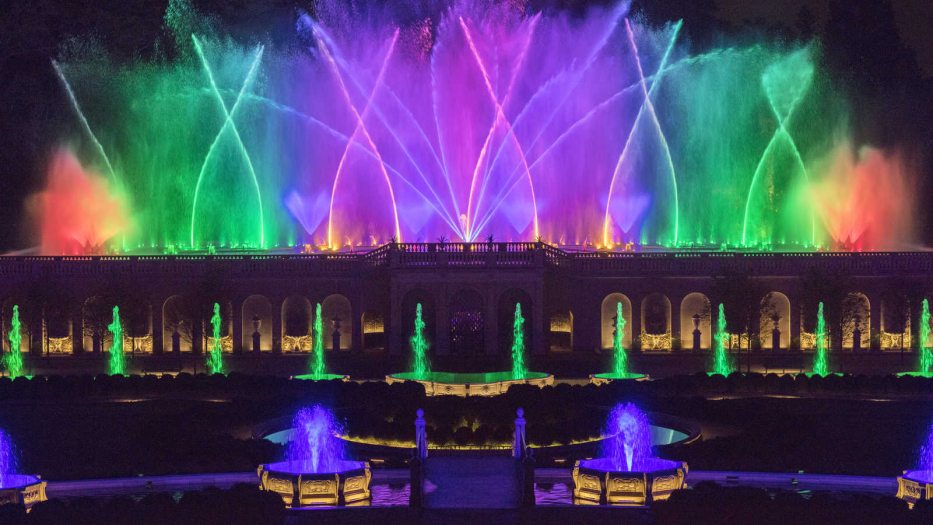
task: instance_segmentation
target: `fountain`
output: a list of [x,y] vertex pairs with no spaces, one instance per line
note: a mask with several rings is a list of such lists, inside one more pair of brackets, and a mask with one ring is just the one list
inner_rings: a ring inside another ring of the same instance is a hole
[[19,309],[18,305],[13,305],[12,316],[10,330],[8,337],[10,344],[10,352],[3,357],[4,366],[11,380],[24,375],[24,366],[21,351],[21,324],[19,316]]
[[633,405],[620,403],[614,407],[608,418],[601,457],[577,461],[572,472],[574,483],[573,497],[576,504],[602,504],[626,506],[641,506],[667,499],[673,491],[683,488],[687,467],[686,463],[658,458],[651,455],[651,442],[650,429],[646,414]]
[[114,306],[112,322],[107,326],[112,338],[112,345],[110,349],[109,364],[109,375],[126,375],[126,368],[125,357],[123,347],[123,331],[118,306]]
[[830,374],[828,361],[827,346],[827,338],[824,314],[824,307],[823,302],[819,302],[818,306],[816,327],[815,332],[815,350],[813,364],[813,369],[811,375],[825,377]]
[[292,435],[287,447],[285,461],[260,465],[257,470],[261,489],[280,495],[287,507],[352,505],[365,504],[371,497],[370,488],[371,474],[368,462],[344,459],[343,443],[339,436],[340,430],[332,412],[319,405],[299,410],[294,417]]
[[345,381],[349,380],[349,376],[345,375],[328,373],[326,369],[324,344],[323,321],[321,310],[321,304],[317,302],[312,325],[312,353],[309,365],[309,373],[293,376],[294,379],[319,381],[330,380],[341,380]]
[[917,502],[923,500],[933,500],[933,424],[930,424],[926,441],[921,448],[916,470],[904,471],[903,475],[897,478],[898,486],[897,497],[906,501],[912,507]]
[[0,428],[0,505],[9,504],[15,504],[25,507],[28,512],[33,505],[47,500],[46,491],[46,482],[41,480],[38,476],[21,474],[17,473],[17,466],[15,448],[9,435]]
[[212,343],[211,348],[206,358],[206,366],[209,374],[225,374],[225,369],[223,359],[223,355],[221,335],[222,319],[221,320],[220,305],[214,302],[213,310],[213,314],[210,320],[212,327]]
[[[170,0],[165,19],[168,39],[159,43],[164,52],[132,62],[102,55],[99,46],[70,46],[52,63],[76,126],[63,143],[85,145],[60,155],[50,168],[42,231],[49,233],[45,253],[287,248],[306,244],[329,249],[443,237],[472,243],[490,234],[511,242],[543,238],[573,246],[592,244],[611,250],[627,243],[664,248],[818,249],[879,250],[903,246],[912,240],[915,204],[908,164],[898,154],[854,143],[848,124],[858,117],[822,64],[819,42],[792,45],[765,40],[693,53],[682,20],[659,25],[628,18],[630,1],[572,12],[557,8],[537,11],[534,2],[368,2],[349,10],[343,0],[319,0],[312,14],[298,13],[294,34],[269,36],[270,45],[239,43],[187,0]],[[63,173],[81,173],[82,186],[60,183]],[[716,195],[720,206],[709,207],[708,195]],[[130,210],[126,203],[145,203],[145,208]],[[76,224],[80,238],[67,237]]]
[[497,372],[465,373],[433,371],[429,368],[426,353],[428,346],[424,336],[425,323],[421,314],[421,303],[416,306],[414,325],[414,333],[410,340],[412,355],[412,371],[386,375],[386,381],[390,384],[403,381],[415,381],[424,385],[427,395],[490,396],[498,395],[507,391],[510,386],[516,384],[529,384],[541,387],[553,384],[553,375],[528,370],[525,359],[525,320],[522,314],[520,303],[516,303],[513,325],[511,350],[512,370]]
[[603,384],[613,380],[622,380],[633,379],[638,380],[647,379],[647,375],[634,373],[630,372],[628,368],[628,356],[623,344],[625,326],[626,322],[623,315],[623,306],[621,302],[617,302],[616,313],[614,319],[613,344],[613,371],[609,373],[605,373],[595,374],[590,376],[591,382],[595,384]]
[[720,303],[718,309],[717,328],[714,337],[714,348],[712,368],[708,375],[719,375],[728,376],[734,372],[735,368],[729,355],[726,346],[730,336],[727,330],[726,318],[723,304]]
[[919,357],[919,368],[916,374],[923,377],[933,377],[933,351],[928,344],[928,340],[930,335],[930,329],[931,317],[928,299],[924,298],[922,302],[918,340],[917,344]]

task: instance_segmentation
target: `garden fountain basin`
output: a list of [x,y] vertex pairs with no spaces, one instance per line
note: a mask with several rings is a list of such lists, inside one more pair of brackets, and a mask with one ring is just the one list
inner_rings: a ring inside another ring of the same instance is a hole
[[303,374],[299,375],[291,376],[291,379],[302,380],[320,381],[324,381],[339,380],[344,382],[349,381],[349,375],[334,374],[326,373],[317,378],[312,374]]
[[477,373],[431,372],[424,374],[417,374],[410,372],[393,374],[386,376],[387,383],[392,384],[397,382],[412,381],[422,384],[425,388],[426,395],[431,396],[437,395],[478,396],[493,396],[503,394],[512,386],[518,384],[528,384],[540,387],[553,385],[554,379],[552,374],[528,371],[524,378],[516,378],[510,370],[499,372]]
[[575,503],[587,505],[606,504],[620,506],[645,506],[654,501],[660,501],[668,499],[671,493],[684,487],[686,474],[688,469],[687,464],[683,462],[654,458],[647,460],[645,467],[635,471],[617,470],[609,457],[576,461],[572,474],[574,485],[573,495]]
[[627,380],[644,381],[649,379],[648,374],[629,373],[621,374],[623,375],[612,373],[601,373],[590,375],[590,382],[595,385],[607,384],[613,381],[623,381]]
[[910,471],[904,471],[903,475],[897,478],[898,488],[896,497],[905,501],[912,507],[917,501],[929,500],[933,499],[933,470],[914,470]]
[[9,504],[19,505],[25,507],[27,511],[36,504],[42,502],[47,501],[46,490],[47,482],[40,480],[38,476],[17,474],[6,475],[0,476],[0,505]]
[[335,462],[337,467],[326,472],[316,472],[310,461],[287,461],[260,465],[257,470],[261,490],[277,493],[288,507],[357,505],[366,503],[371,497],[370,487],[371,477],[369,462],[344,460]]

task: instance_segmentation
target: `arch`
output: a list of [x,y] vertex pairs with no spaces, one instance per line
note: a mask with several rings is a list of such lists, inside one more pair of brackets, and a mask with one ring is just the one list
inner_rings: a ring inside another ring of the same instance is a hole
[[422,304],[422,319],[425,324],[424,335],[428,343],[428,355],[435,353],[436,335],[436,314],[434,296],[430,292],[423,289],[414,289],[409,291],[404,295],[401,305],[401,316],[402,322],[400,344],[400,353],[410,356],[411,351],[409,342],[414,332],[414,324],[417,305]]
[[242,339],[241,344],[244,352],[253,352],[253,343],[254,333],[258,331],[259,337],[259,351],[271,352],[272,338],[272,305],[270,300],[263,295],[255,294],[246,298],[242,305]]
[[522,312],[526,355],[530,355],[534,347],[533,334],[533,304],[530,296],[524,289],[512,288],[502,293],[499,298],[497,311],[498,327],[498,349],[500,354],[505,355],[510,354],[513,341],[513,328],[515,316],[516,304],[520,304]]
[[[705,294],[697,292],[686,294],[680,305],[680,321],[681,349],[705,350],[711,347],[711,303]],[[694,348],[693,331],[698,328],[700,332],[700,343],[699,348]],[[699,323],[697,327],[694,322],[694,316],[699,316]]]
[[613,337],[615,329],[615,318],[618,303],[622,302],[623,318],[626,321],[624,329],[623,340],[623,346],[628,349],[632,349],[632,321],[633,310],[631,301],[627,296],[621,293],[611,293],[605,297],[601,304],[601,349],[611,349],[613,346]]
[[149,354],[153,353],[152,306],[148,301],[136,296],[123,298],[117,301],[119,308],[124,331],[124,349],[125,353],[144,354]]
[[485,334],[484,301],[482,296],[475,290],[467,288],[460,290],[451,296],[449,307],[450,351],[454,355],[482,355],[485,351]]
[[[326,297],[322,303],[322,310],[324,341],[324,348],[328,350],[350,350],[352,346],[353,320],[352,307],[348,298],[340,294],[333,294]],[[339,330],[339,341],[335,347],[334,339]]]
[[73,345],[72,332],[74,328],[72,319],[67,304],[56,301],[50,301],[45,304],[43,310],[45,321],[45,331],[42,343],[45,355],[54,354],[71,354],[73,351]]
[[310,352],[312,348],[311,332],[312,328],[311,322],[313,311],[311,303],[305,296],[289,296],[283,301],[281,309],[281,330],[282,352]]
[[179,343],[179,352],[192,352],[194,320],[190,302],[184,297],[180,295],[173,295],[166,299],[162,306],[163,312],[163,352],[169,352],[173,351],[173,336],[177,331]]
[[[759,339],[762,348],[775,350],[788,349],[790,345],[791,308],[789,298],[781,292],[773,291],[766,294],[762,299],[760,304]],[[780,332],[779,348],[774,348],[773,332],[776,326]],[[778,323],[775,325],[775,318]]]
[[856,326],[860,330],[859,348],[867,351],[870,347],[871,336],[870,311],[870,302],[868,298],[864,293],[858,292],[851,292],[843,299],[842,310],[842,347],[845,349],[852,349],[855,347],[854,334]]
[[108,305],[104,297],[96,295],[86,299],[82,305],[82,329],[83,347],[86,352],[98,353],[102,352],[105,342],[110,336],[107,326],[111,322],[112,312],[112,305]]
[[385,332],[385,318],[382,311],[375,309],[370,309],[363,312],[361,317],[362,335],[362,342],[363,350],[384,350],[386,345]]
[[909,301],[905,294],[892,291],[883,296],[881,302],[880,337],[880,346],[882,350],[892,350],[911,349],[911,323]]
[[549,350],[553,352],[569,352],[573,350],[573,314],[570,310],[552,313],[549,320]]
[[641,308],[642,331],[641,338],[641,350],[671,350],[672,346],[671,341],[671,302],[666,295],[659,293],[648,294],[642,301]]

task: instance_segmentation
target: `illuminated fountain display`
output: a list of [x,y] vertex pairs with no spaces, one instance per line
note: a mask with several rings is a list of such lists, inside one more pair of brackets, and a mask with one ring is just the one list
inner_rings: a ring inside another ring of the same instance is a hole
[[282,462],[259,465],[258,473],[262,490],[279,494],[287,506],[292,507],[364,504],[371,497],[370,488],[371,474],[368,462],[345,460],[343,443],[339,437],[339,427],[332,412],[319,405],[315,405],[298,411],[294,417],[292,435],[286,450],[286,460]]
[[667,499],[673,491],[683,488],[687,467],[686,463],[652,457],[650,428],[646,414],[633,405],[621,403],[615,406],[608,417],[602,456],[597,458],[577,461],[573,470],[574,489],[573,493],[574,501],[579,504],[602,504],[632,506],[640,506]]
[[328,373],[326,368],[325,359],[324,339],[322,311],[321,303],[317,303],[312,324],[312,353],[309,365],[309,373],[294,376],[295,379],[319,381],[328,380],[349,380],[349,376],[337,374]]
[[220,304],[214,303],[212,316],[210,320],[213,335],[211,347],[206,357],[206,365],[209,374],[224,374],[225,372],[221,339],[221,334],[222,320],[220,310]]
[[553,384],[555,378],[551,374],[529,371],[526,364],[525,328],[520,303],[516,303],[513,324],[511,349],[512,369],[507,371],[470,373],[431,371],[426,353],[429,345],[424,336],[425,323],[422,317],[422,308],[420,302],[416,307],[416,316],[414,322],[414,333],[410,341],[412,356],[412,371],[387,375],[386,379],[389,384],[401,381],[414,381],[423,385],[427,395],[490,396],[498,395],[506,392],[513,384],[529,384],[541,387]]
[[785,250],[878,250],[902,247],[913,241],[911,171],[896,148],[881,150],[853,143],[848,125],[853,111],[821,64],[818,43],[795,46],[765,42],[739,47],[693,50],[681,22],[650,24],[630,20],[627,1],[575,15],[557,10],[537,13],[520,2],[465,2],[377,3],[351,11],[339,0],[319,1],[314,16],[300,14],[293,34],[280,36],[295,45],[238,44],[183,0],[171,0],[165,18],[169,59],[121,63],[93,45],[74,46],[54,62],[74,127],[51,164],[40,220],[43,253],[158,252],[229,249],[339,249],[398,241],[528,241],[540,238],[566,247]]
[[623,315],[623,307],[622,302],[618,302],[616,306],[616,314],[614,318],[613,343],[613,372],[596,374],[591,376],[591,381],[595,384],[601,384],[612,380],[641,379],[646,379],[646,375],[630,372],[627,352],[623,344],[623,339],[626,321]]
[[712,368],[709,375],[717,375],[728,376],[735,371],[735,366],[730,356],[726,345],[730,339],[730,335],[727,331],[727,323],[724,309],[724,305],[721,302],[718,309],[717,326],[714,336],[714,348],[712,362]]
[[18,474],[15,448],[10,436],[0,428],[0,505],[13,504],[24,506],[27,510],[37,503],[47,500],[45,491],[47,483],[32,475]]
[[897,497],[906,500],[911,506],[918,501],[933,499],[933,425],[931,423],[926,441],[921,449],[916,469],[907,471],[901,476],[897,478],[898,484]]
[[112,322],[107,326],[112,338],[112,344],[109,354],[109,375],[126,375],[126,365],[123,347],[123,328],[120,317],[118,306],[113,306]]
[[10,352],[3,356],[3,362],[4,368],[11,379],[14,379],[25,375],[23,360],[21,352],[22,332],[18,305],[14,305],[12,311],[12,316],[8,338],[10,345]]

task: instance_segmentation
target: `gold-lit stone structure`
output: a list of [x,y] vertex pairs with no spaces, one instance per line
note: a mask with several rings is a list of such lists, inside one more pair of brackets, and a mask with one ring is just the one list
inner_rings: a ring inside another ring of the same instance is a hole
[[408,381],[413,381],[423,385],[427,396],[446,395],[451,395],[463,397],[476,396],[490,397],[503,394],[513,385],[524,384],[542,387],[554,385],[554,375],[536,372],[528,372],[525,378],[519,379],[513,379],[510,372],[476,373],[461,373],[433,372],[428,376],[421,378],[416,377],[411,373],[403,373],[386,375],[386,383],[391,384]]
[[918,501],[929,500],[933,500],[933,471],[904,471],[903,475],[897,478],[898,487],[896,497],[907,502],[911,509]]
[[688,470],[687,463],[681,462],[655,459],[658,468],[646,471],[620,471],[612,469],[611,462],[604,458],[598,459],[577,461],[572,472],[574,484],[573,496],[575,504],[586,505],[645,506],[654,501],[662,501],[668,499],[671,493],[684,487],[686,474]]
[[11,504],[22,506],[28,511],[35,505],[41,502],[47,501],[46,488],[47,482],[43,481],[36,476],[22,475],[4,475],[0,487],[0,505]]
[[372,476],[369,463],[358,461],[342,461],[340,470],[333,472],[312,473],[301,467],[310,466],[305,462],[283,462],[260,465],[257,470],[261,490],[275,493],[280,496],[287,507],[326,506],[351,506],[367,504],[371,497],[370,484]]

